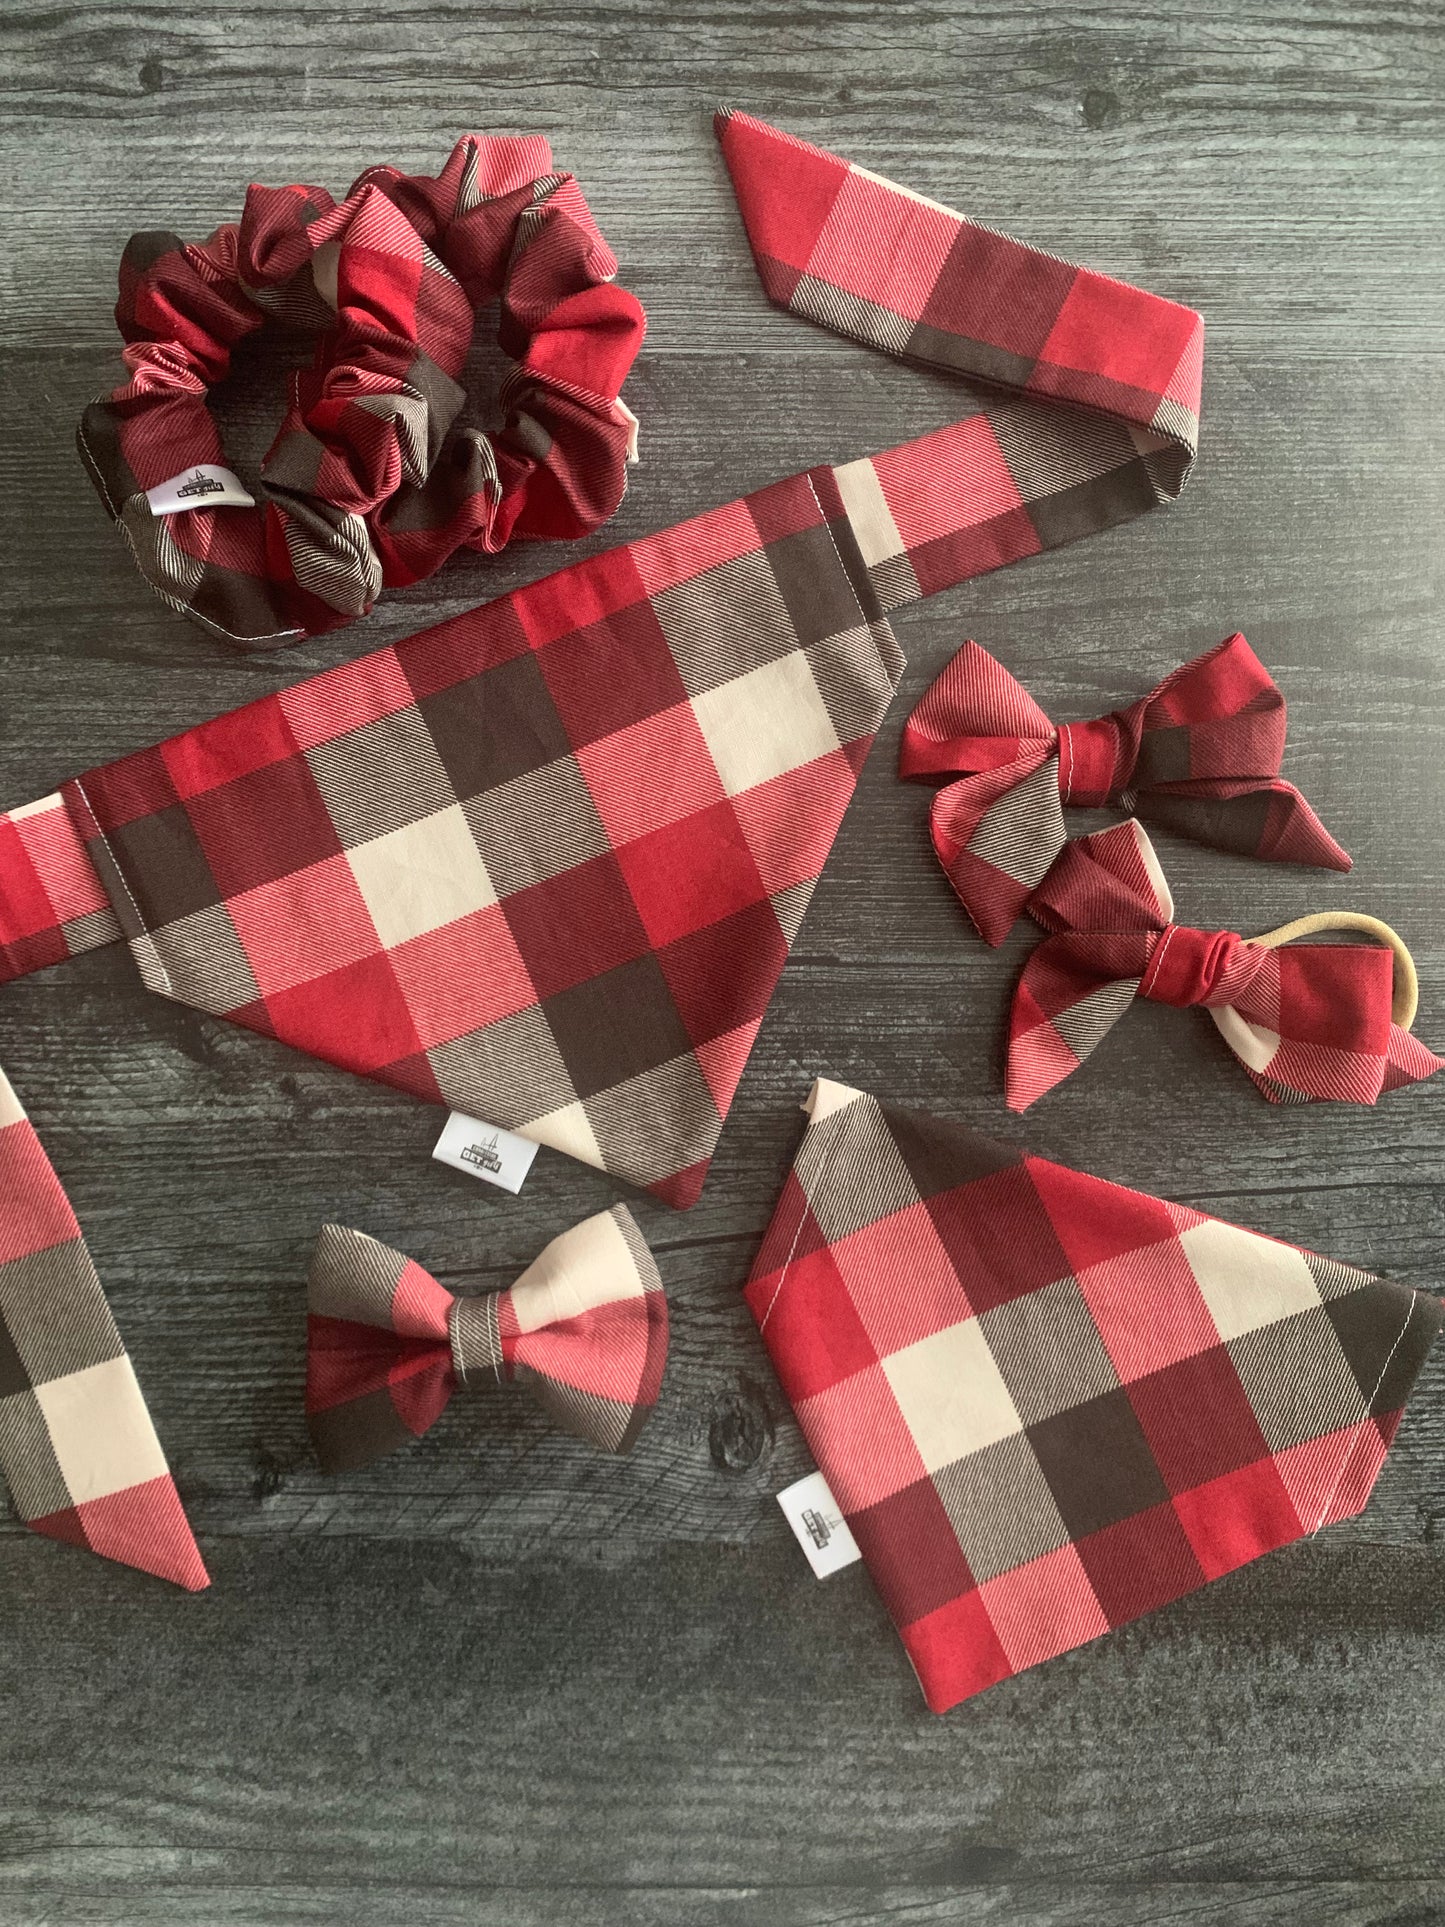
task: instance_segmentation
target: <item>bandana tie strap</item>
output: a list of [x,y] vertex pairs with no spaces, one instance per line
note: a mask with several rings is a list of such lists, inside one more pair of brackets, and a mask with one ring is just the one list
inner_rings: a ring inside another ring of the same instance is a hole
[[[618,268],[572,175],[555,173],[546,139],[464,136],[437,178],[368,168],[339,205],[319,186],[250,187],[241,219],[195,245],[163,232],[134,235],[122,259],[117,310],[131,381],[86,409],[77,438],[82,459],[145,578],[169,605],[245,650],[281,647],[368,613],[381,589],[425,579],[460,546],[494,554],[515,537],[573,539],[600,527],[620,505],[638,424],[619,396],[645,331],[640,303],[612,280]],[[314,366],[295,378],[285,419],[262,465],[260,507],[226,466],[207,391],[227,373],[236,344],[272,320],[319,336]],[[477,310],[500,298],[499,345],[514,365],[500,395],[504,424],[494,435],[457,424],[467,394],[460,384]]]
[[1287,727],[1284,698],[1242,635],[1237,633],[1168,676],[1154,691],[1108,716],[1056,726],[1004,666],[973,641],[964,645],[925,694],[904,727],[899,773],[906,778],[959,774],[934,799],[929,820],[933,846],[956,894],[988,943],[1001,943],[1064,846],[1063,806],[1119,808],[1207,845],[1262,859],[1348,871],[1350,860],[1294,785],[1279,777]]
[[0,1471],[19,1516],[32,1532],[87,1549],[194,1591],[209,1586],[207,1575],[134,1372],[69,1201],[10,1084],[0,1071]]
[[833,470],[874,588],[885,612],[990,569],[1116,524],[1177,497],[1188,480],[1197,449],[1203,322],[1194,311],[1027,246],[746,114],[728,111],[717,117],[717,132],[763,287],[775,305],[885,353],[1014,392],[1016,397],[891,451]]
[[[1176,924],[1170,890],[1143,826],[1132,820],[1113,829],[1070,841],[1028,907],[1050,934],[1032,954],[1018,981],[1011,1011],[1006,1089],[1009,1108],[1021,1111],[1079,1067],[1139,996],[1178,1007],[1203,1006],[1257,1088],[1270,1102],[1346,1101],[1373,1104],[1381,1094],[1432,1077],[1445,1064],[1410,1032],[1418,1000],[1417,973],[1401,938],[1377,919],[1349,912],[1302,918],[1258,940]],[[1366,944],[1303,944],[1297,939],[1329,930],[1354,930],[1377,940]]]
[[656,1265],[630,1213],[621,1204],[584,1221],[553,1240],[510,1289],[456,1298],[414,1261],[360,1232],[333,1225],[322,1228],[310,1267],[306,1403],[309,1428],[324,1470],[334,1472],[369,1463],[430,1429],[457,1390],[473,1392],[515,1383],[524,1386],[554,1425],[608,1453],[628,1452],[657,1402],[668,1346],[667,1302]]

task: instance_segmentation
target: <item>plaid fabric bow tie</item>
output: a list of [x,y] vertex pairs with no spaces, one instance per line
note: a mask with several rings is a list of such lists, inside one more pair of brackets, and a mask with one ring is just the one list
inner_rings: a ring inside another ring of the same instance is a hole
[[0,1072],[0,1470],[17,1511],[32,1532],[92,1551],[195,1591],[210,1584],[132,1367],[69,1201],[7,1078]]
[[1278,776],[1286,737],[1285,700],[1242,634],[1237,633],[1169,675],[1152,693],[1105,717],[1055,726],[1009,671],[972,640],[958,652],[911,713],[900,743],[900,775],[910,778],[969,772],[939,791],[929,817],[933,847],[959,899],[987,943],[1001,944],[1066,842],[1062,806],[1119,808],[1207,845],[1257,858],[1348,871],[1351,860],[1325,829],[1299,790]]
[[429,1430],[457,1390],[524,1383],[553,1424],[611,1454],[628,1452],[657,1400],[668,1347],[667,1301],[652,1256],[627,1209],[620,1205],[583,1221],[551,1242],[509,1290],[456,1298],[412,1260],[360,1232],[329,1224],[321,1232],[310,1266],[306,1406],[311,1436],[325,1471],[336,1472],[365,1465]]
[[1268,1552],[1363,1511],[1443,1316],[1440,1302],[1371,1274],[995,1142],[953,1122],[899,1109],[826,1081],[809,1098],[810,1121],[745,1292],[810,1449],[850,1527],[934,1712],[1176,1599]]
[[[1179,1007],[1204,1006],[1257,1088],[1272,1102],[1343,1101],[1373,1104],[1381,1093],[1429,1078],[1445,1063],[1410,1034],[1419,990],[1404,943],[1379,920],[1350,914],[1302,919],[1256,940],[1174,923],[1170,890],[1147,833],[1134,820],[1069,843],[1029,902],[1030,913],[1052,933],[1031,954],[1015,991],[1010,1020],[1006,1091],[1009,1108],[1020,1112],[1078,1068],[1138,996]],[[1331,928],[1367,930],[1380,944],[1309,944],[1293,939]]]

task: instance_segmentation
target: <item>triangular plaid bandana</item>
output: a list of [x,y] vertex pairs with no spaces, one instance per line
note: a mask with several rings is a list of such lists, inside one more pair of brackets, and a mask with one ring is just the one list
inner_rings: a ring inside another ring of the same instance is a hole
[[809,1100],[810,1122],[745,1293],[812,1452],[848,1522],[935,1712],[1196,1589],[1262,1554],[1362,1511],[1381,1469],[1408,1395],[1443,1319],[1438,1301],[1351,1267],[988,1140],[959,1124],[893,1108],[835,1083],[819,1082]]
[[751,240],[773,297],[869,343],[1021,391],[916,442],[837,467],[822,466],[618,549],[82,777],[30,812],[0,819],[0,960],[15,974],[113,936],[106,900],[151,988],[353,1070],[526,1135],[684,1206],[696,1200],[751,1046],[904,661],[886,612],[923,594],[1124,520],[1177,494],[1192,462],[1203,324],[1193,312],[1000,237],[740,115],[719,125]]
[[310,1431],[324,1469],[331,1473],[364,1465],[429,1430],[457,1390],[524,1384],[554,1425],[610,1453],[628,1452],[656,1403],[668,1349],[667,1303],[657,1267],[630,1213],[620,1204],[579,1224],[552,1241],[510,1289],[456,1298],[415,1262],[365,1234],[334,1225],[323,1227],[310,1267],[306,1401]]
[[[1020,1112],[1074,1071],[1139,997],[1183,1008],[1203,1006],[1253,1082],[1272,1103],[1339,1101],[1373,1104],[1381,1094],[1430,1078],[1445,1064],[1407,1028],[1414,1015],[1413,991],[1404,1023],[1395,1019],[1398,964],[1413,972],[1407,957],[1377,943],[1274,943],[1174,923],[1172,895],[1147,833],[1136,820],[1069,842],[1029,902],[1030,913],[1052,933],[1031,955],[1019,979],[1011,1010],[1006,1085],[1009,1108]],[[1400,940],[1372,919],[1347,917],[1337,920],[1343,928],[1367,927],[1397,946]],[[1318,918],[1306,924],[1323,929],[1333,920]]]
[[1278,777],[1287,730],[1284,698],[1242,634],[1237,633],[1168,676],[1154,691],[1108,716],[1056,727],[1008,670],[975,642],[966,642],[915,707],[902,734],[899,768],[905,778],[965,773],[938,792],[929,815],[932,844],[955,892],[987,943],[1000,944],[1065,844],[1063,805],[1086,808],[1115,807],[1205,844],[1256,858],[1348,871],[1351,862],[1294,785]]
[[5,1076],[0,1072],[0,1470],[17,1512],[31,1530],[156,1575],[194,1592],[210,1583],[135,1376],[75,1217],[50,1161]]

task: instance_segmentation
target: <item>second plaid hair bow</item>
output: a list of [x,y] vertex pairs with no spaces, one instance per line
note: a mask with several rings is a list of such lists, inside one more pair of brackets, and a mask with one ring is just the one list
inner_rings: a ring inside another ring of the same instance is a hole
[[1237,633],[1167,676],[1153,691],[1123,709],[1081,723],[1055,725],[1009,671],[974,641],[966,642],[919,702],[904,728],[899,773],[906,778],[957,774],[933,800],[930,823],[933,846],[959,899],[988,943],[1000,944],[1065,844],[1062,805],[1120,808],[1204,844],[1258,858],[1347,871],[1352,862],[1293,784],[1278,777],[1287,730],[1284,698],[1242,634]]
[[[1020,1112],[1067,1076],[1092,1052],[1137,996],[1181,1007],[1204,1006],[1257,1087],[1271,1102],[1346,1101],[1373,1104],[1381,1093],[1429,1078],[1445,1063],[1410,1034],[1418,996],[1414,966],[1402,941],[1379,920],[1350,913],[1303,918],[1255,940],[1174,923],[1172,895],[1146,831],[1133,820],[1069,843],[1029,903],[1030,913],[1052,933],[1034,951],[1020,976],[1011,1011],[1006,1088],[1008,1107]],[[1359,929],[1378,941],[1366,944],[1301,944],[1293,940],[1326,929]]]
[[667,1301],[652,1256],[628,1210],[620,1205],[586,1220],[554,1239],[509,1290],[456,1297],[414,1261],[363,1233],[331,1224],[322,1229],[310,1266],[306,1402],[309,1430],[324,1469],[331,1473],[364,1465],[429,1430],[457,1390],[524,1382],[552,1423],[610,1453],[627,1452],[647,1419],[658,1395],[668,1347]]

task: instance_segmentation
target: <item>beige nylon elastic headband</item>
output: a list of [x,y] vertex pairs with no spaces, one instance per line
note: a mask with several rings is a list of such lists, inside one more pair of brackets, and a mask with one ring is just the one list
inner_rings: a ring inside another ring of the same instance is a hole
[[1383,921],[1363,913],[1342,911],[1316,913],[1296,919],[1270,932],[1247,940],[1260,946],[1273,948],[1321,931],[1350,930],[1368,934],[1393,952],[1395,963],[1392,1008],[1393,1021],[1406,1030],[1411,1028],[1417,1012],[1419,992],[1418,977],[1411,953],[1401,937]]

